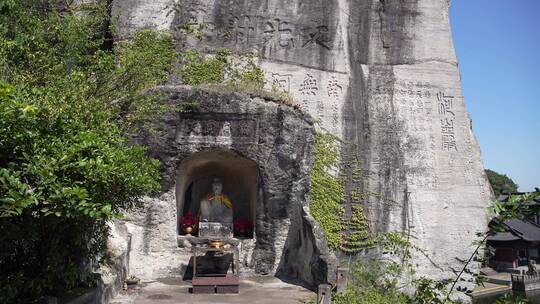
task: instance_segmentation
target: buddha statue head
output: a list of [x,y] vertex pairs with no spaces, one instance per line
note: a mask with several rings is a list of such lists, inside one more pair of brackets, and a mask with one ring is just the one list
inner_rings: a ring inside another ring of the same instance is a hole
[[221,179],[218,178],[214,178],[212,184],[212,192],[214,195],[218,195],[222,194],[223,186]]

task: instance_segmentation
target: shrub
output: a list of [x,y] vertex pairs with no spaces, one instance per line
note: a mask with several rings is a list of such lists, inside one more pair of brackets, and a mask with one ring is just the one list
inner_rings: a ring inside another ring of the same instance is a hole
[[144,148],[128,144],[126,134],[132,126],[159,111],[149,97],[138,97],[145,89],[164,82],[172,70],[175,55],[171,36],[163,32],[145,31],[135,34],[131,40],[110,48],[109,29],[104,26],[107,9],[104,5],[84,6],[84,14],[80,14],[80,6],[65,7],[60,10],[47,2],[25,0],[0,3],[0,232],[0,303],[30,302],[42,295],[57,295],[66,289],[93,284],[92,268],[100,262],[108,233],[106,222],[139,205],[143,196],[155,193],[160,189],[158,163],[147,156]]

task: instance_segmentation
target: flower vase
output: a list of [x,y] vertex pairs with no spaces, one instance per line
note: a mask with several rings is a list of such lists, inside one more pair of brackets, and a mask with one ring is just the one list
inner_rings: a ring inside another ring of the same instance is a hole
[[190,226],[192,225],[188,225],[184,226],[184,231],[187,236],[191,236],[191,234],[193,231],[193,227]]

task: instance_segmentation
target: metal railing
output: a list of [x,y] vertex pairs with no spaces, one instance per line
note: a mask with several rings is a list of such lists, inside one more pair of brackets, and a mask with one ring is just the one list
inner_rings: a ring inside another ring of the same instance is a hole
[[[515,274],[511,274],[512,288],[514,290],[524,291],[532,289],[537,289],[540,285],[540,275],[538,272],[534,274],[525,274],[521,275]],[[537,285],[538,283],[538,286],[530,286],[533,285]]]

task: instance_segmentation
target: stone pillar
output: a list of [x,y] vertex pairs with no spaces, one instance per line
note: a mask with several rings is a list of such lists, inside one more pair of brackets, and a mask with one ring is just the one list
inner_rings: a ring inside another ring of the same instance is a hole
[[332,288],[330,284],[320,284],[318,287],[317,304],[331,304],[331,288]]
[[348,279],[348,273],[349,269],[347,268],[338,268],[337,272],[336,283],[337,292],[339,293],[343,292],[347,289]]

